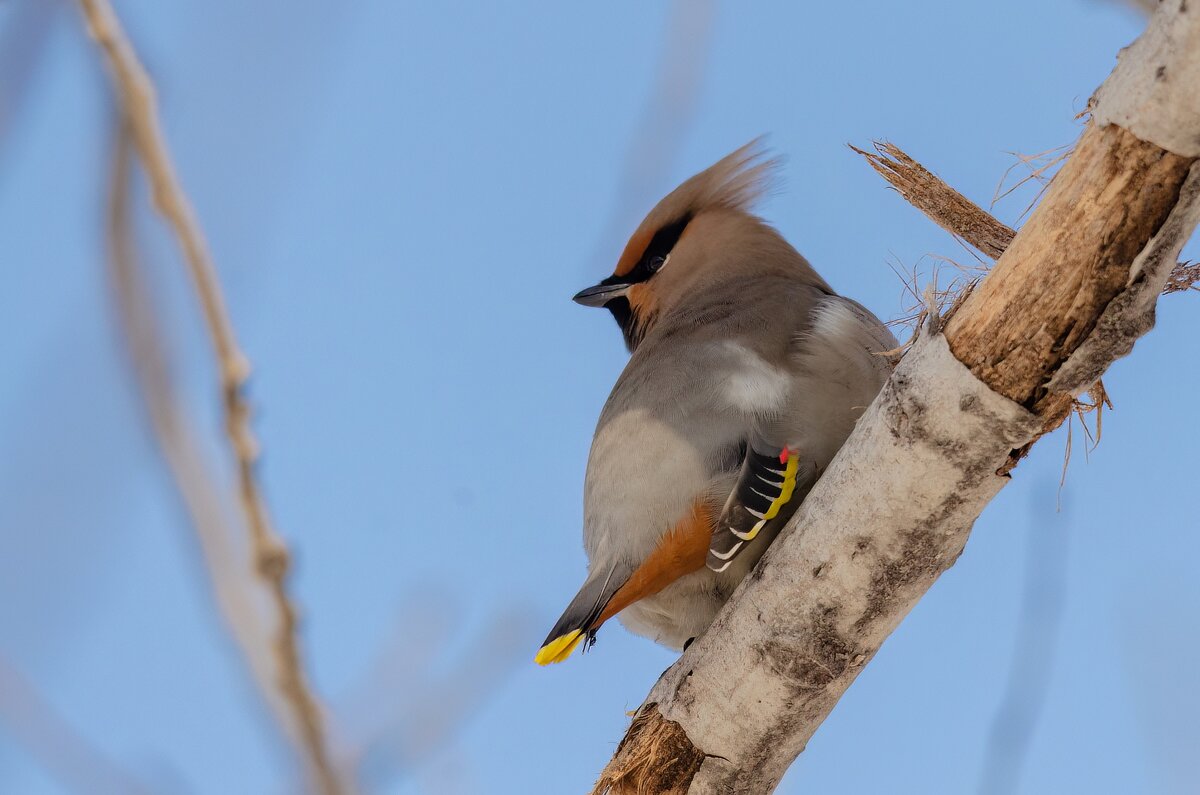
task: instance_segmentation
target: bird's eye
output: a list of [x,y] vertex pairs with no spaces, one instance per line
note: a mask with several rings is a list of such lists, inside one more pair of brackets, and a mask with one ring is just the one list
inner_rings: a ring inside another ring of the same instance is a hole
[[657,255],[650,258],[647,263],[648,270],[652,273],[657,273],[666,264],[666,258]]

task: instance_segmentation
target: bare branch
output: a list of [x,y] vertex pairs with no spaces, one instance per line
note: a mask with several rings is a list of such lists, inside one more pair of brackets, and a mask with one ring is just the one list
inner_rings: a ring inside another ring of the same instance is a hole
[[225,425],[235,460],[241,501],[255,554],[255,571],[269,586],[278,623],[274,642],[278,684],[294,713],[294,723],[299,727],[301,744],[313,778],[324,793],[339,794],[344,790],[332,764],[321,708],[307,681],[299,649],[297,612],[288,595],[286,582],[289,565],[289,550],[272,528],[254,467],[260,452],[249,422],[251,410],[242,390],[250,373],[250,364],[239,348],[225,305],[217,274],[189,202],[177,178],[159,122],[152,83],[122,29],[108,0],[80,0],[90,33],[104,53],[139,156],[149,177],[156,207],[174,231],[199,298],[207,328],[216,353],[225,413]]
[[1119,357],[1153,325],[1155,303],[1186,240],[1200,221],[1200,57],[1200,15],[1172,2],[1162,4],[1144,38],[1126,50],[1113,76],[1098,93],[1093,119],[1028,222],[1009,243],[988,276],[966,297],[938,334],[928,323],[786,528],[707,630],[656,683],[600,782],[599,790],[617,793],[745,793],[770,791],[889,634],[962,551],[977,516],[1006,483],[1012,463]]
[[158,447],[167,465],[195,533],[218,610],[243,657],[258,690],[276,718],[286,737],[299,740],[300,732],[289,704],[275,685],[276,655],[271,640],[268,601],[258,579],[247,575],[250,553],[240,517],[228,507],[216,475],[206,461],[197,435],[172,384],[165,347],[166,334],[145,283],[134,237],[131,212],[132,142],[127,124],[122,119],[116,139],[110,180],[108,230],[110,270],[118,319],[129,349],[131,362]]

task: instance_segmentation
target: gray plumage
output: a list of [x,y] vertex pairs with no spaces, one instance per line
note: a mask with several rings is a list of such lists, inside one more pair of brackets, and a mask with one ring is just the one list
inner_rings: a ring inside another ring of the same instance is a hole
[[[632,239],[617,273],[631,284],[618,297],[629,305],[613,310],[632,348],[631,356],[600,415],[590,454],[584,488],[584,543],[589,559],[589,576],[581,592],[551,633],[548,642],[574,627],[592,631],[600,608],[657,548],[665,535],[701,502],[718,517],[707,566],[681,576],[659,591],[628,606],[617,615],[629,630],[676,649],[703,632],[823,471],[891,372],[884,353],[898,344],[881,322],[862,306],[837,294],[777,232],[748,211],[772,163],[763,161],[752,143],[687,182],[657,205]],[[789,448],[799,456],[794,494],[749,542],[735,538],[738,492],[766,500],[779,492],[744,466],[750,451],[776,456]],[[662,263],[654,262],[655,231],[685,217],[683,229]],[[634,282],[646,261],[651,275]]]

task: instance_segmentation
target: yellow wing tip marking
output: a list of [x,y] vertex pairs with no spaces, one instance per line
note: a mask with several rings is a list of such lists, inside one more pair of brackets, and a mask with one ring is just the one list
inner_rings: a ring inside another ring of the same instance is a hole
[[582,630],[574,630],[556,638],[541,648],[535,657],[535,662],[539,665],[544,666],[549,664],[562,662],[568,658],[584,637]]
[[785,469],[784,480],[780,496],[771,507],[764,518],[774,518],[785,503],[789,502],[794,493],[799,465],[799,456],[792,454],[789,458]]
[[776,517],[784,505],[788,503],[793,495],[796,485],[796,478],[799,466],[799,456],[793,454],[789,455],[784,474],[784,480],[779,497],[773,501],[768,509],[750,531],[744,535],[734,531],[734,535],[746,541],[752,541],[768,521]]

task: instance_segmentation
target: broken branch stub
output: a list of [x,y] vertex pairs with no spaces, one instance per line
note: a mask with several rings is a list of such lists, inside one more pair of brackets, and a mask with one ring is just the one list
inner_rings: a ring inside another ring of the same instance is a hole
[[[893,143],[874,141],[874,153],[850,145],[851,149],[865,158],[871,166],[911,204],[942,228],[993,259],[999,258],[1016,234],[1014,230],[965,197]],[[1197,289],[1200,279],[1200,263],[1178,262],[1173,265],[1161,294],[1169,294]],[[956,304],[958,298],[965,299],[966,295],[961,293],[951,301]],[[972,287],[969,282],[963,289],[964,293]]]
[[972,202],[923,166],[893,143],[874,141],[875,152],[869,152],[851,145],[851,149],[865,158],[874,170],[886,180],[911,204],[949,233],[959,237],[992,259],[999,258],[1015,236],[1015,231]]

